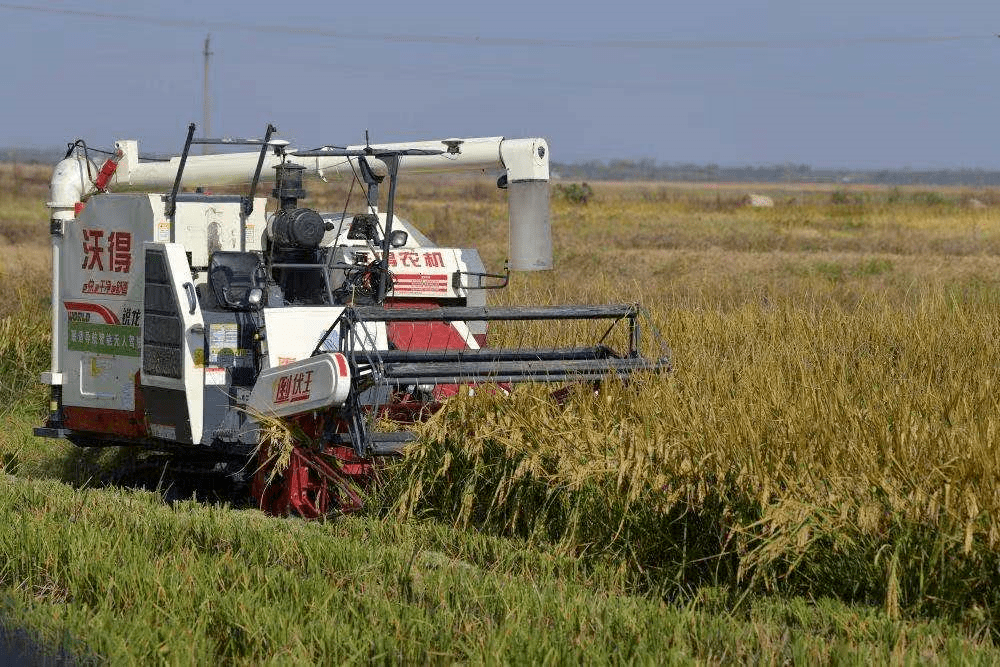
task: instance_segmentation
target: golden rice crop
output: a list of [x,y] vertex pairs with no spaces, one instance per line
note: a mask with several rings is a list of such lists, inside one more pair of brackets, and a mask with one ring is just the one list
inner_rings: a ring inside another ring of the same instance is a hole
[[563,405],[551,400],[545,387],[521,387],[510,396],[487,391],[453,400],[423,427],[421,439],[395,471],[392,511],[398,517],[431,516],[503,534],[555,541],[569,552],[616,561],[634,584],[659,588],[713,582],[877,601],[891,608],[928,608],[956,612],[975,604],[994,614],[1000,534],[997,439],[1000,354],[993,342],[1000,321],[996,309],[958,302],[941,292],[925,294],[912,310],[875,298],[851,310],[828,304],[809,308],[793,303],[748,304],[729,312],[699,309],[653,311],[674,351],[675,369],[670,375],[606,384],[596,396],[582,387]]

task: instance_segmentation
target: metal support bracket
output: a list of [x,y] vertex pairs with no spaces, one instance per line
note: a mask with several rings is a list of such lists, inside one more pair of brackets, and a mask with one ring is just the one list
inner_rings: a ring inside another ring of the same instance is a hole
[[[469,290],[482,290],[503,289],[507,287],[509,283],[510,273],[509,269],[506,265],[503,274],[496,274],[479,272],[459,271],[455,271],[452,275],[452,287],[456,290],[460,289]],[[474,285],[462,283],[462,276],[468,276],[482,279],[484,278],[500,280],[500,284],[486,284]]]

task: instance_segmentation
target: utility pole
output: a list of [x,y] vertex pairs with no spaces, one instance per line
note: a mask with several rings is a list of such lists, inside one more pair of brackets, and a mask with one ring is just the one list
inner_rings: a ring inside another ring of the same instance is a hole
[[[214,54],[210,50],[210,33],[205,37],[203,54],[204,58],[203,110],[202,137],[212,137],[211,130],[210,98],[209,87],[209,68],[210,56]],[[202,145],[202,154],[208,155],[211,151],[209,145]]]

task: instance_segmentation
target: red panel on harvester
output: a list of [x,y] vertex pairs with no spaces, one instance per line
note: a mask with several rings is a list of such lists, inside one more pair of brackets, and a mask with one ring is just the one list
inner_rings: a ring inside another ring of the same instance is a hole
[[[453,325],[445,322],[434,321],[432,322],[390,322],[386,324],[388,340],[398,349],[405,351],[447,350],[466,349],[470,347]],[[425,310],[439,307],[437,303],[422,301],[403,302],[386,300],[385,304],[387,308],[406,309],[418,309]]]

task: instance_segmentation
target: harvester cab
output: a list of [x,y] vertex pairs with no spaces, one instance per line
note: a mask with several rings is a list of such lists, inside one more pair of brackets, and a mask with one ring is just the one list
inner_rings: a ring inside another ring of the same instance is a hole
[[[548,209],[548,147],[543,139],[482,138],[297,150],[274,138],[272,125],[260,139],[196,139],[191,124],[181,155],[166,161],[140,160],[136,141],[120,141],[99,169],[83,142],[76,142],[53,173],[50,202],[53,272],[51,369],[41,379],[51,386],[50,415],[37,435],[67,439],[80,446],[128,445],[210,462],[244,475],[257,502],[267,511],[312,516],[360,507],[358,488],[368,482],[378,457],[396,455],[413,436],[409,429],[373,429],[374,420],[412,424],[465,386],[507,391],[512,383],[594,381],[669,368],[667,354],[648,359],[639,352],[642,311],[635,306],[489,307],[486,292],[506,285],[510,270],[538,270],[552,267]],[[500,171],[499,185],[509,190],[510,255],[504,274],[488,273],[476,249],[439,247],[394,212],[399,174],[458,170]],[[603,340],[575,347],[489,347],[486,336],[491,323],[551,322],[604,319],[625,327],[626,348],[617,353]],[[301,205],[304,178],[347,177],[364,188],[365,207],[359,212],[321,212]],[[277,423],[295,427],[286,469],[273,471],[271,427]],[[191,147],[202,143],[252,146],[254,151],[191,156]],[[256,190],[263,180],[274,181],[272,212]],[[205,189],[223,186],[246,187],[241,194],[208,194]],[[379,208],[382,187],[388,187],[385,211]]]

